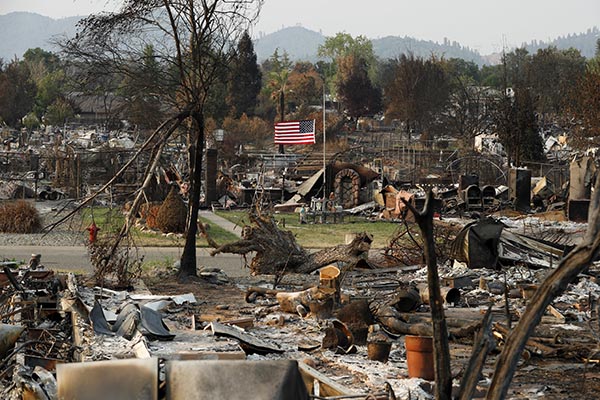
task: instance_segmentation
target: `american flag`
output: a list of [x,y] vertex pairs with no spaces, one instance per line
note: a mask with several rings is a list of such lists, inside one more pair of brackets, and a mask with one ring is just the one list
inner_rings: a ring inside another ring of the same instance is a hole
[[289,121],[280,122],[275,124],[275,144],[291,145],[302,144],[315,144],[315,119],[311,120]]

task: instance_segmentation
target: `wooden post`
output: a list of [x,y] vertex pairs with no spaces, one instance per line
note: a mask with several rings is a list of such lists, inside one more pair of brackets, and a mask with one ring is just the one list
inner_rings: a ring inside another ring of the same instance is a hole
[[495,340],[493,336],[491,328],[492,320],[491,306],[489,306],[483,320],[481,328],[476,338],[473,348],[469,363],[464,373],[459,392],[458,400],[467,400],[471,399],[478,383],[480,374],[482,370],[488,354],[495,346]]
[[443,307],[443,300],[440,291],[440,281],[438,273],[433,230],[433,193],[429,189],[423,211],[419,212],[408,202],[403,197],[402,200],[405,204],[413,213],[423,236],[425,256],[428,272],[428,277],[429,295],[432,319],[434,351],[435,379],[435,398],[438,400],[451,400],[452,382],[448,337],[448,332]]

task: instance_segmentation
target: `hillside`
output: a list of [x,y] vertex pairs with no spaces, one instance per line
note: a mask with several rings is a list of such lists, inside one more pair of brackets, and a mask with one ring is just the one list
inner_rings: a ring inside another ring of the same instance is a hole
[[317,48],[325,42],[325,37],[321,34],[302,27],[288,27],[267,35],[255,41],[255,49],[259,62],[268,58],[274,53],[275,49],[279,49],[280,55],[284,49],[292,60],[304,60],[313,62],[317,62]]
[[[22,56],[27,49],[38,47],[52,51],[58,50],[51,43],[51,39],[62,36],[74,36],[76,32],[76,24],[82,17],[70,17],[57,20],[34,13],[22,12],[15,12],[0,16],[0,57],[6,61]],[[500,55],[483,55],[454,41],[445,40],[441,43],[404,36],[390,36],[372,40],[375,54],[382,59],[395,58],[401,54],[410,52],[417,56],[428,57],[432,54],[449,58],[461,58],[472,61],[480,65],[497,62]],[[255,40],[255,50],[260,63],[272,55],[276,49],[287,52],[291,60],[304,60],[314,62],[318,60],[317,53],[318,47],[326,41],[323,34],[298,26],[281,29],[273,33],[265,35]],[[595,27],[582,34],[572,34],[546,42],[534,41],[525,45],[530,52],[552,45],[562,49],[572,47],[579,49],[585,57],[593,57],[596,46],[596,41],[600,36],[600,30]]]
[[597,39],[600,39],[600,30],[598,27],[588,29],[587,32],[578,34],[570,34],[566,36],[562,36],[548,42],[533,41],[523,46],[531,53],[535,53],[539,49],[545,48],[549,46],[554,46],[561,50],[572,48],[578,49],[584,57],[591,58],[595,55]]
[[74,36],[76,32],[76,24],[83,17],[72,17],[60,19],[54,19],[33,13],[23,12],[14,12],[4,15],[0,15],[0,57],[6,61],[14,59],[16,57],[21,58],[24,53],[27,49],[39,47],[47,50],[54,51],[58,50],[51,43],[51,39],[62,36]]
[[433,54],[447,58],[460,58],[465,60],[472,61],[479,65],[485,64],[485,59],[476,51],[462,46],[457,42],[451,42],[447,40],[441,44],[431,41],[421,40],[409,37],[389,36],[384,38],[372,40],[374,52],[379,57],[383,59],[395,58],[402,54],[411,53],[417,56],[428,58]]
[[[255,50],[259,61],[266,59],[272,55],[277,48],[281,54],[285,50],[292,60],[304,60],[314,62],[318,60],[317,53],[319,46],[324,43],[326,37],[321,34],[302,27],[297,26],[285,28],[265,36],[255,41]],[[442,44],[408,37],[389,36],[381,39],[372,39],[373,47],[375,54],[382,59],[395,58],[404,53],[412,52],[416,56],[428,57],[432,54],[449,58],[461,58],[472,61],[478,64],[483,64],[484,60],[478,52],[462,46],[458,43],[446,41]]]

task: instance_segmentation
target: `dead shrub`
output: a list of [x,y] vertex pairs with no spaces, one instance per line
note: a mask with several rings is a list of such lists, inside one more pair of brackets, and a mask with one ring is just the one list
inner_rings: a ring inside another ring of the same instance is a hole
[[9,233],[15,233],[22,234],[39,232],[41,228],[41,220],[37,209],[31,204],[22,200],[12,202],[7,202],[0,205],[0,232]]
[[187,213],[187,209],[185,204],[175,187],[172,187],[167,197],[159,209],[156,218],[157,227],[164,233],[185,233]]
[[[392,238],[386,249],[386,254],[392,255],[402,263],[406,265],[424,264],[424,246],[422,236],[417,224],[414,221],[401,224]],[[435,248],[436,255],[438,263],[444,263],[449,260],[452,244],[457,234],[460,230],[461,226],[457,224],[447,223],[443,221],[434,220],[434,226]]]
[[105,236],[96,240],[88,245],[88,252],[90,257],[90,261],[94,269],[94,279],[96,284],[100,286],[113,286],[117,288],[124,289],[131,288],[137,279],[141,276],[142,270],[143,256],[139,256],[136,248],[126,238],[125,243],[121,243],[115,247],[116,237]]

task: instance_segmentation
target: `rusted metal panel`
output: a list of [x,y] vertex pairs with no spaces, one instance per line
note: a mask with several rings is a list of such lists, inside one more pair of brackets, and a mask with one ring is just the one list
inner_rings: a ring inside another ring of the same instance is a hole
[[156,358],[148,359],[129,359],[79,363],[61,364],[57,365],[58,398],[62,400],[154,400],[158,398],[158,363]]

